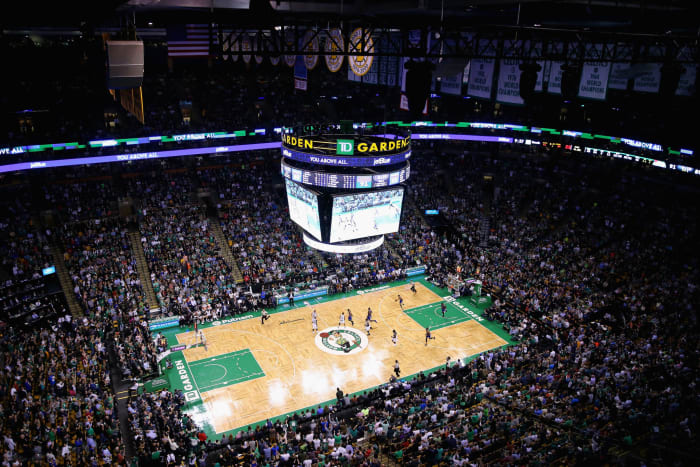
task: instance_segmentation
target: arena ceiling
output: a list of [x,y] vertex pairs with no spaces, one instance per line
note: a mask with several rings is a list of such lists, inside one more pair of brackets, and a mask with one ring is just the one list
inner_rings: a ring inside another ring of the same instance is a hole
[[72,27],[88,22],[95,27],[106,26],[118,26],[127,15],[136,19],[137,26],[152,23],[154,27],[162,27],[170,24],[213,21],[239,25],[278,22],[283,21],[287,24],[344,20],[349,21],[365,20],[399,27],[432,24],[443,22],[462,25],[499,25],[647,33],[697,35],[700,28],[700,2],[696,0],[418,0],[134,0],[78,0],[62,2],[42,3],[40,9],[32,2],[11,2],[0,17],[0,26],[4,29],[35,26],[54,27]]

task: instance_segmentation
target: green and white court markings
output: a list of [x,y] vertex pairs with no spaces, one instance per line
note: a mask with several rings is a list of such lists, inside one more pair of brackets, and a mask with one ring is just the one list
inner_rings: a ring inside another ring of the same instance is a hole
[[[404,313],[411,318],[423,328],[429,327],[432,331],[470,320],[474,319],[481,320],[480,316],[476,315],[472,310],[457,302],[451,297],[444,297],[443,301],[438,302],[404,310]],[[446,308],[444,318],[441,311],[441,304],[445,304]]]
[[265,374],[249,349],[237,351],[187,363],[189,369],[200,393],[236,384],[265,376]]

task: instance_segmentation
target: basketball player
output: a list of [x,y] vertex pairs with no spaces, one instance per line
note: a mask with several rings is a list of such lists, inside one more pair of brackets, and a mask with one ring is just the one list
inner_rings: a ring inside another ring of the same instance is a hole
[[345,313],[343,312],[342,311],[339,320],[339,327],[344,327],[345,325]]
[[394,372],[395,372],[397,378],[401,377],[400,376],[400,368],[398,360],[395,360],[394,368]]
[[315,309],[312,312],[312,318],[311,316],[312,322],[312,330],[314,333],[318,331],[317,318],[317,313]]
[[403,299],[400,294],[399,294],[397,299],[399,303],[400,307],[403,311],[404,308],[403,307]]
[[263,309],[261,315],[261,324],[263,324],[264,326],[265,320],[266,320],[270,318],[268,313],[267,311]]
[[435,337],[432,337],[431,334],[429,327],[426,327],[425,342],[425,346],[427,346],[428,341],[431,339],[435,339]]
[[371,328],[370,321],[368,318],[365,323],[365,327],[366,333],[369,337],[370,335],[370,330]]
[[395,346],[396,344],[398,339],[396,330],[393,330],[392,333],[392,341]]
[[445,317],[446,307],[445,303],[443,301],[441,304],[441,311],[443,319]]
[[347,318],[350,323],[354,326],[354,322],[352,312],[349,308],[347,309],[348,313],[348,318]]
[[207,347],[207,343],[205,335],[204,336],[203,331],[200,330],[199,333],[200,341],[203,346],[204,346],[206,352],[208,350]]
[[372,319],[372,313],[373,313],[370,307],[368,307],[367,318],[365,319],[371,322],[377,322],[377,320]]
[[411,282],[411,285],[410,290],[413,292],[414,296],[417,292],[415,285],[415,283],[413,282]]

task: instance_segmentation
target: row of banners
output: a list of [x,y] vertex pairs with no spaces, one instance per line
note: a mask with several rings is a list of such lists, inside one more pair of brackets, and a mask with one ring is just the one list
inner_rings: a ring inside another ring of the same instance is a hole
[[[312,30],[306,31],[300,44],[312,54],[300,56],[307,70],[313,70],[319,62],[320,38],[324,39],[325,62],[328,69],[332,72],[341,70],[345,56],[335,53],[345,49],[345,39],[340,29],[334,29],[319,33]],[[245,54],[240,55],[246,64],[250,63],[252,58],[260,65],[263,61],[263,55],[254,55],[254,51],[265,50],[265,45],[259,43],[259,36],[250,36],[242,33],[236,41],[223,43],[224,60],[229,60],[228,51],[236,53],[230,57],[234,62],[238,60],[240,52],[250,52],[250,54]],[[374,40],[367,29],[357,28],[350,34],[349,45],[349,50],[375,53]],[[361,77],[370,72],[374,59],[374,55],[355,55],[348,58],[349,67],[354,74]],[[285,64],[290,67],[296,67],[297,55],[286,55],[282,57]],[[294,36],[291,32],[285,36],[286,48],[296,48],[294,44]],[[270,63],[275,66],[280,63],[280,56],[270,56]]]
[[[633,79],[632,90],[639,92],[658,93],[660,88],[664,53],[663,47],[657,50],[660,63],[632,64],[632,47],[627,50],[622,46],[618,51],[618,56],[631,61],[614,62],[595,60],[603,56],[603,44],[586,44],[578,89],[578,96],[587,99],[605,100],[608,89],[626,90]],[[473,59],[467,62],[464,69],[453,74],[440,74],[440,93],[460,95],[465,84],[467,96],[488,99],[492,99],[494,83],[496,87],[495,97],[498,102],[523,105],[523,100],[520,96],[520,58],[505,58],[499,59]],[[323,57],[327,68],[332,72],[340,71],[344,63],[345,56],[335,53],[345,48],[345,40],[340,28],[327,31],[306,31],[300,45],[316,54],[270,57],[271,64],[278,65],[282,60],[287,66],[295,68],[295,78],[306,80],[308,70],[313,70],[318,64],[320,55],[316,55],[322,46],[326,53]],[[347,57],[348,64],[347,79],[369,84],[404,87],[405,71],[402,64],[408,59],[394,56],[353,55]],[[533,59],[540,67],[537,76],[535,92],[543,92],[545,85],[548,93],[560,95],[564,61],[549,61]],[[367,29],[357,28],[349,35],[349,50],[373,53],[377,50],[381,53],[390,50],[389,37],[385,35],[376,40]],[[254,51],[265,49],[264,45],[256,43],[257,37],[242,34],[232,43],[223,42],[224,52],[252,52],[241,56],[244,62],[249,64],[252,58],[259,64],[263,62],[263,56],[254,55]],[[685,64],[675,94],[681,96],[690,96],[695,94],[697,64]],[[502,50],[518,50],[520,42],[506,41]],[[294,35],[290,33],[284,38],[288,48],[294,48]],[[496,45],[487,41],[481,51],[486,54]],[[230,55],[233,61],[238,61],[238,55]],[[679,51],[680,58],[688,51]],[[538,51],[536,46],[527,49]],[[556,43],[548,46],[556,48]],[[225,60],[230,57],[224,53]]]

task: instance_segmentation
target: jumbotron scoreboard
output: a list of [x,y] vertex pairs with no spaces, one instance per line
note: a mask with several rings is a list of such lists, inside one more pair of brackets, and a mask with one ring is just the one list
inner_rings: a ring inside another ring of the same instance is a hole
[[383,243],[385,234],[399,231],[406,182],[410,175],[411,138],[409,134],[314,134],[294,133],[288,130],[282,137],[282,151],[281,172],[284,178],[291,220],[303,229],[303,237],[307,245],[322,251],[338,253],[358,253],[375,249]]

